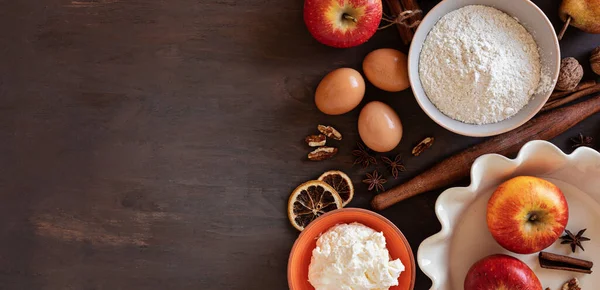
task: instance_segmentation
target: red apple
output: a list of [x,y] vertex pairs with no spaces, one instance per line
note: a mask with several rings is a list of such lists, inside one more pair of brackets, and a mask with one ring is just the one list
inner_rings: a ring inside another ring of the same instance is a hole
[[564,231],[569,218],[568,204],[561,190],[553,184],[543,179],[527,176],[521,176],[510,179],[499,186],[488,201],[487,210],[487,225],[493,237],[501,246],[510,251],[521,254],[531,254],[542,250],[548,247],[556,241]]
[[304,20],[309,31],[315,39],[322,43],[333,47],[344,48],[356,46],[365,42],[373,36],[377,29],[381,20],[382,14],[382,4],[381,0],[306,0],[304,6]]
[[532,270],[523,262],[511,256],[500,254],[496,254],[484,258],[475,263],[469,270],[464,282],[464,290],[506,290],[510,289],[521,290],[543,290],[539,280]]

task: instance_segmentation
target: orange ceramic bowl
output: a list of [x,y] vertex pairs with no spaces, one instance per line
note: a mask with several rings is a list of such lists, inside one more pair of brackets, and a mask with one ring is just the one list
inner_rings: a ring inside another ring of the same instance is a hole
[[319,236],[333,226],[339,224],[357,222],[365,225],[379,232],[383,232],[386,239],[386,245],[392,259],[399,258],[405,267],[405,271],[400,274],[399,279],[399,285],[389,288],[392,290],[413,290],[414,286],[416,273],[414,257],[410,245],[404,236],[394,224],[384,217],[371,211],[355,208],[346,208],[333,211],[323,215],[312,222],[303,230],[293,246],[290,255],[288,263],[288,282],[290,290],[314,290],[308,279],[308,272],[313,250],[316,246],[316,242]]

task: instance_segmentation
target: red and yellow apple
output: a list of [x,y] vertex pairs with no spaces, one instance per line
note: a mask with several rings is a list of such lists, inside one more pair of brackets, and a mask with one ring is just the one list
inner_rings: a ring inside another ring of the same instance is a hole
[[516,258],[507,255],[499,254],[495,254],[484,258],[472,265],[468,272],[464,282],[464,290],[488,290],[492,289],[505,290],[511,289],[528,290],[543,290],[539,280],[532,270],[524,263]]
[[304,20],[309,31],[315,39],[322,43],[333,47],[344,48],[356,46],[365,42],[373,36],[377,29],[381,20],[382,14],[382,4],[381,0],[306,0],[304,6]]
[[487,209],[487,225],[494,239],[504,248],[512,252],[522,254],[531,254],[542,250],[548,247],[556,241],[564,231],[569,217],[568,204],[561,190],[550,182],[536,177],[526,176],[519,176],[502,183],[494,192],[488,202]]

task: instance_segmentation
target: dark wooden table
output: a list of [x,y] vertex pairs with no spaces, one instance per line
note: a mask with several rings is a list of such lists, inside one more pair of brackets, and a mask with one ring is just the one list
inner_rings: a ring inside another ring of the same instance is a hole
[[[352,165],[351,151],[358,138],[356,126],[358,109],[338,117],[322,115],[313,104],[313,92],[321,77],[337,67],[360,68],[363,57],[375,48],[392,47],[407,52],[394,27],[377,33],[367,44],[351,49],[331,49],[312,40],[302,21],[302,1],[268,0],[168,0],[0,0],[0,289],[287,289],[286,269],[289,250],[299,233],[288,224],[285,210],[289,194],[294,187],[328,169],[342,169],[351,175],[358,190],[351,206],[367,208],[372,195],[360,181],[366,172]],[[436,136],[436,144],[422,156],[405,158],[408,171],[386,185],[393,186],[422,171],[443,158],[482,140],[458,136],[439,127],[421,111],[409,91],[387,94],[368,85],[365,101],[381,100],[393,106],[403,121],[406,133],[395,153],[406,153],[423,137]],[[413,198],[382,212],[406,234],[415,253],[421,241],[441,229],[432,209],[440,190]],[[317,163],[304,160],[308,149],[302,141],[319,123],[335,125],[345,135],[335,160]],[[600,42],[600,37],[588,35],[572,28],[562,42],[562,55],[578,57],[592,78],[587,59],[589,51]],[[569,138],[580,132],[598,137],[600,116],[594,116],[552,142],[570,152]],[[538,2],[558,28],[558,0]],[[419,271],[415,289],[429,289],[430,281]],[[426,11],[438,1],[421,1]]]

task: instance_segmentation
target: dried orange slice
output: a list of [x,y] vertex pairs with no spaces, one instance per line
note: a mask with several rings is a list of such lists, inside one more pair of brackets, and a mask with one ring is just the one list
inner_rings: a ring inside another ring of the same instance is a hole
[[336,209],[342,208],[342,199],[336,191],[329,185],[323,181],[313,180],[304,183],[297,187],[292,193],[288,202],[288,217],[292,225],[297,229],[301,231],[311,222],[321,215]]
[[335,170],[331,170],[333,171],[328,171],[322,174],[318,179],[325,182],[335,189],[340,196],[342,198],[343,202],[342,206],[346,206],[352,199],[354,194],[354,189],[353,184],[350,178],[343,172]]

